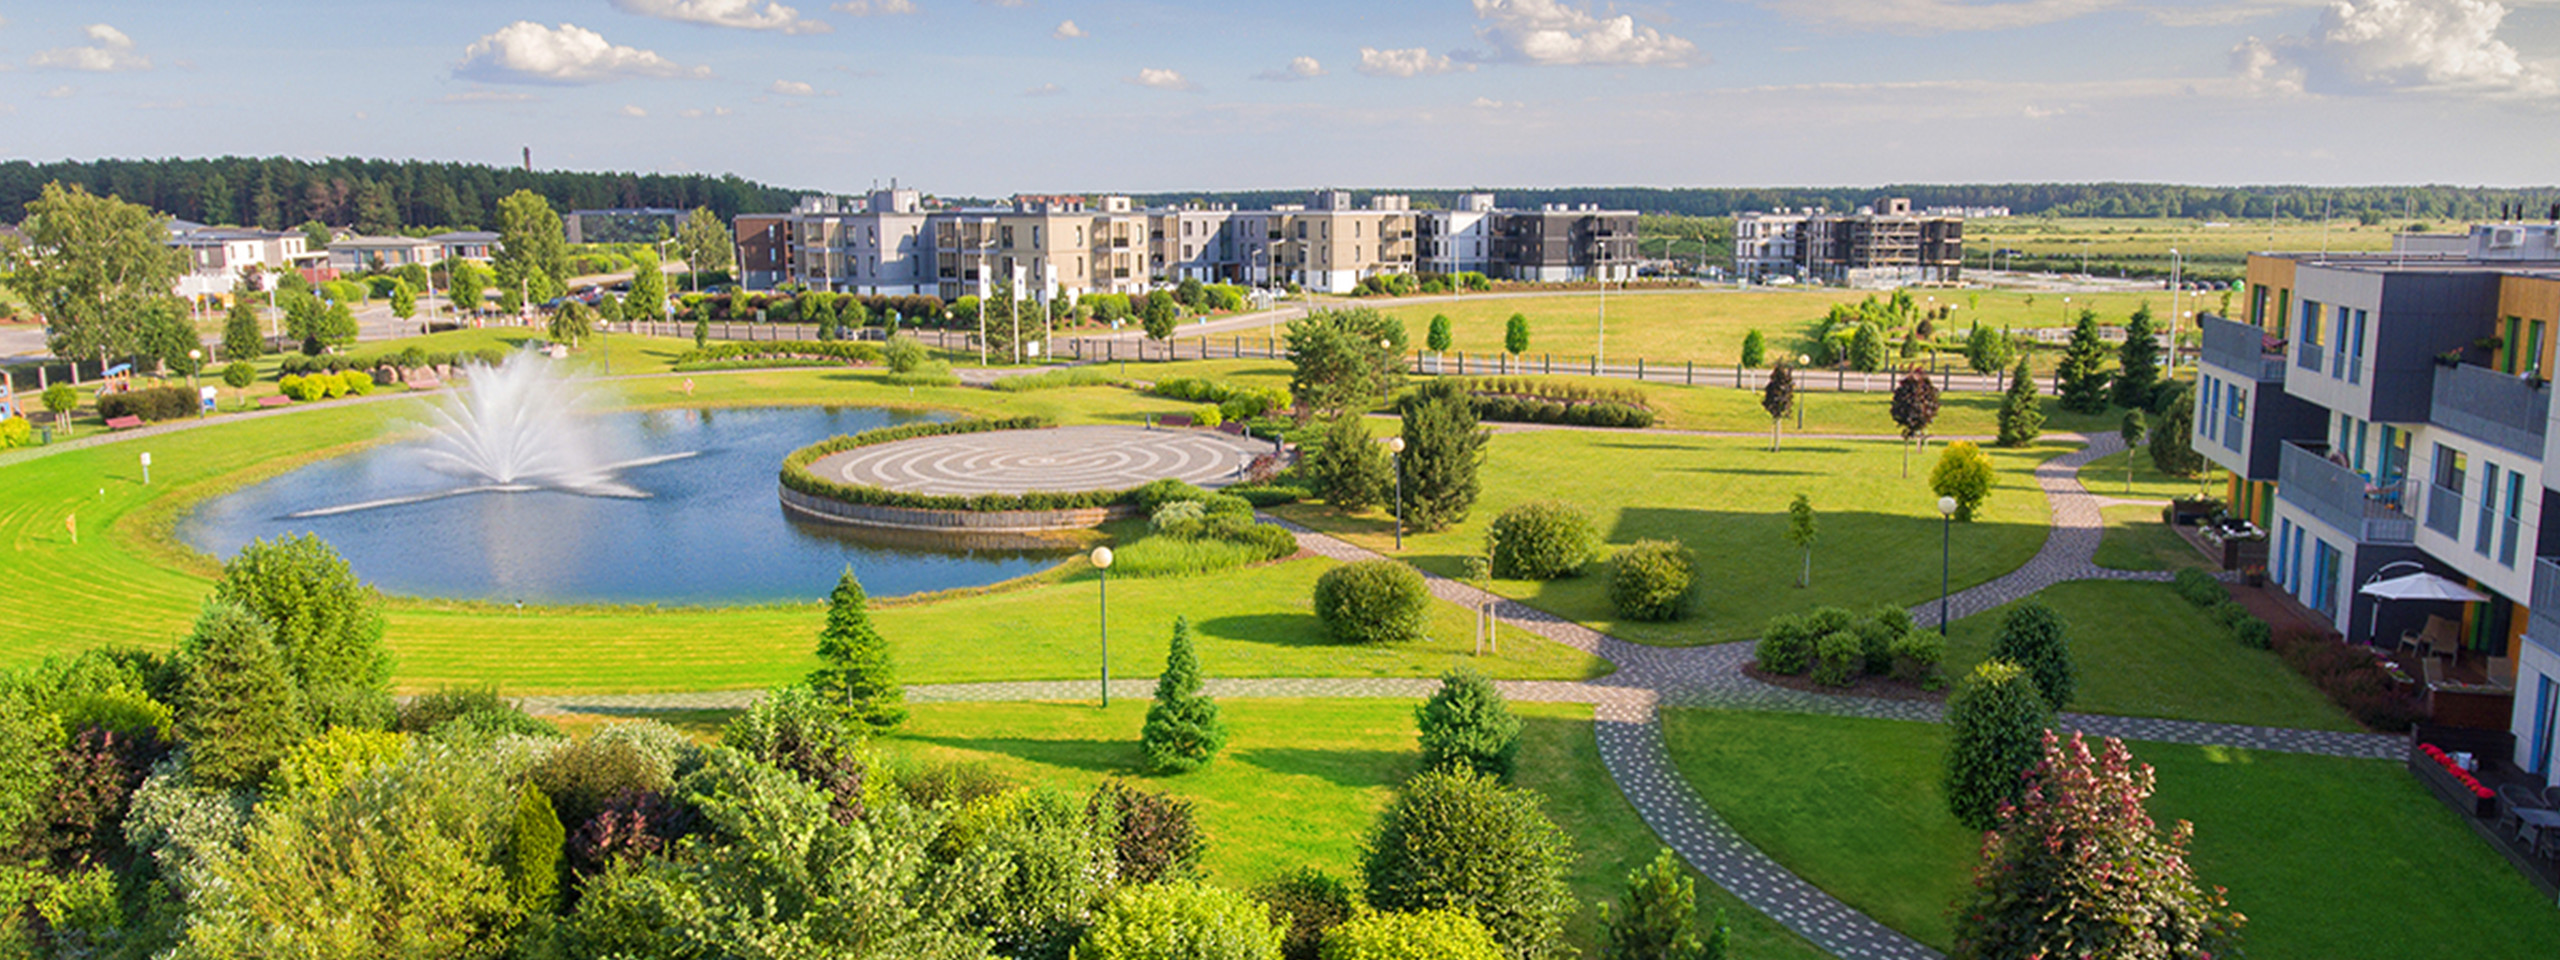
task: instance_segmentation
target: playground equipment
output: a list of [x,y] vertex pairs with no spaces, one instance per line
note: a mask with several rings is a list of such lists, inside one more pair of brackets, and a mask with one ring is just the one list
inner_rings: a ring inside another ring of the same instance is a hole
[[97,395],[102,396],[130,392],[132,388],[132,369],[130,364],[117,364],[105,370],[98,382]]
[[26,416],[25,412],[20,409],[14,384],[14,377],[6,371],[0,371],[0,420]]

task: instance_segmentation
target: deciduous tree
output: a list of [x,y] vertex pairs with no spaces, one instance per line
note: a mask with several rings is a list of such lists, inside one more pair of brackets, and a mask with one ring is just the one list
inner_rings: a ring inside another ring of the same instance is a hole
[[1759,329],[1754,328],[1747,331],[1741,349],[1741,366],[1748,368],[1757,368],[1765,362],[1766,345],[1764,336]]
[[1772,453],[1780,449],[1780,432],[1784,419],[1796,402],[1794,377],[1790,369],[1783,361],[1774,366],[1762,393],[1761,404],[1772,420]]
[[1798,493],[1790,505],[1788,530],[1786,534],[1788,541],[1799,549],[1803,555],[1802,571],[1797,584],[1798,588],[1810,587],[1810,557],[1813,546],[1818,536],[1818,525],[1816,513],[1810,502],[1808,494]]
[[686,262],[693,289],[699,291],[702,274],[729,270],[733,263],[734,235],[722,219],[707,207],[695,207],[676,231],[674,242]]
[[1305,415],[1329,418],[1344,412],[1364,409],[1401,387],[1404,374],[1401,358],[1405,342],[1403,324],[1365,307],[1317,312],[1290,322],[1286,336],[1288,353],[1293,367],[1290,388]]
[[1530,344],[1530,321],[1523,313],[1513,313],[1507,321],[1505,336],[1505,351],[1515,357],[1525,352]]
[[1898,381],[1891,400],[1890,413],[1901,429],[1903,438],[1914,445],[1906,449],[1903,461],[1903,476],[1907,478],[1911,453],[1925,444],[1926,432],[1940,411],[1939,389],[1918,366],[1914,366]]
[[358,579],[347,562],[316,535],[303,535],[251,542],[227,564],[215,586],[215,598],[248,610],[269,625],[286,668],[292,675],[310,719],[321,726],[388,727],[392,711],[388,688],[391,658],[381,644],[383,628],[380,597]]
[[1958,441],[1945,448],[1930,477],[1932,491],[1944,497],[1952,497],[1958,505],[1953,519],[1960,522],[1970,522],[1996,482],[1995,471],[1988,456],[1969,441]]
[[183,252],[169,245],[164,219],[142,206],[111,196],[96,196],[79,186],[50,183],[27,205],[21,227],[25,241],[12,241],[0,253],[0,281],[48,319],[48,349],[58,357],[90,357],[134,354],[141,346],[150,303],[167,299],[184,267]]
[[520,190],[499,201],[500,247],[493,259],[496,287],[519,296],[519,302],[540,303],[564,294],[568,264],[566,242],[562,219],[542,196],[530,190]]

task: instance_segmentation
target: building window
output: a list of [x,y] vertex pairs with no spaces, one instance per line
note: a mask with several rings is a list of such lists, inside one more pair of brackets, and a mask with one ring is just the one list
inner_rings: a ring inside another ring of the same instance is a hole
[[2336,379],[2346,379],[2346,363],[2349,350],[2349,328],[2351,311],[2342,305],[2333,308],[2331,345],[2334,349],[2331,356],[2330,375]]
[[2524,492],[2521,472],[2510,471],[2507,477],[2498,562],[2511,569],[2515,567],[2521,522],[2520,518],[2521,502]]
[[2430,529],[2450,537],[2459,538],[2461,492],[2467,469],[2466,455],[2437,443],[2434,449],[2433,479],[2427,507],[2427,524]]
[[2525,354],[2520,372],[2527,376],[2543,376],[2544,343],[2546,332],[2545,321],[2537,318],[2529,322],[2524,348]]
[[2247,393],[2235,383],[2227,383],[2225,387],[2226,397],[2225,422],[2221,439],[2226,449],[2237,452],[2241,450],[2245,431]]
[[2217,438],[2216,430],[2220,421],[2219,410],[2221,396],[2217,381],[2209,376],[2201,376],[2199,380],[2199,404],[2202,408],[2196,419],[2196,427],[2198,434],[2209,440]]
[[2475,552],[2485,557],[2489,555],[2494,536],[2497,517],[2497,502],[2501,481],[2500,469],[2494,464],[2484,463],[2482,498],[2479,502],[2474,546]]
[[2368,311],[2359,309],[2352,312],[2348,335],[2340,349],[2349,355],[2346,361],[2346,379],[2349,384],[2361,383],[2361,367],[2364,354]]

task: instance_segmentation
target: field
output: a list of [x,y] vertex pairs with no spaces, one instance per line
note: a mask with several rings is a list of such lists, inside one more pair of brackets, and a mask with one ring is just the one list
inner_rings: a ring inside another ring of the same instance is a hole
[[[2179,218],[2138,219],[2108,218],[2015,217],[1970,220],[1965,223],[1967,256],[1972,264],[1994,249],[2019,249],[2021,268],[2078,273],[2085,252],[2090,274],[2116,277],[2118,266],[2166,277],[2171,264],[2171,248],[2182,253],[2188,278],[2235,280],[2242,276],[2248,253],[2267,251],[2370,251],[2391,249],[2391,235],[2409,225],[2407,220],[2391,220],[2377,226],[2361,226],[2350,218],[2330,222],[2242,220],[2215,227],[2207,221]],[[2460,230],[2461,224],[2427,223],[2429,231]]]

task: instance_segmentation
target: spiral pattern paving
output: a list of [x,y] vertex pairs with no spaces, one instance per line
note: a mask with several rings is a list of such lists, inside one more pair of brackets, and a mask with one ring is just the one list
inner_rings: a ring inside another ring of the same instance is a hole
[[1008,494],[1126,489],[1167,477],[1210,488],[1240,481],[1254,456],[1273,452],[1270,444],[1213,430],[1114,426],[1079,426],[924,437],[857,449],[823,457],[809,467],[816,476],[855,484],[921,494],[949,495]]

